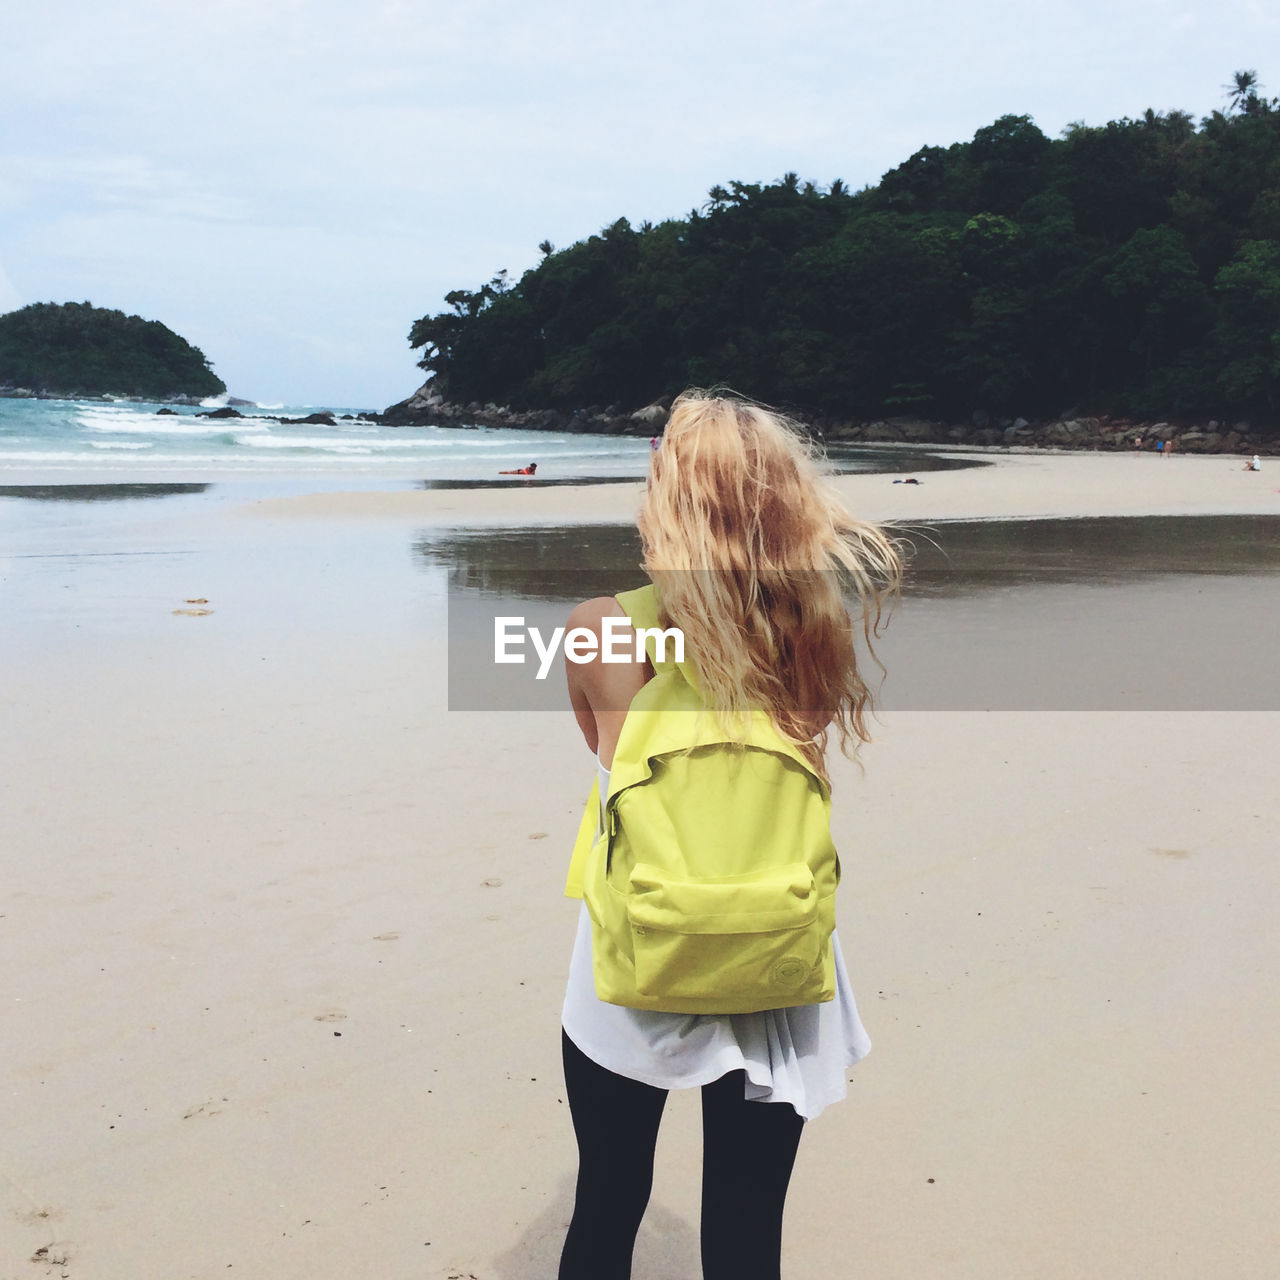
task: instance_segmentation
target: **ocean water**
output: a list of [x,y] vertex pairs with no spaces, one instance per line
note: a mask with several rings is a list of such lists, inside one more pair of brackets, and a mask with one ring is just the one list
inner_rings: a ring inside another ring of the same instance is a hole
[[[107,483],[181,474],[214,480],[277,475],[328,475],[468,481],[496,478],[499,471],[537,462],[541,476],[565,479],[643,475],[648,465],[648,440],[488,428],[388,427],[338,418],[335,426],[286,424],[270,420],[271,416],[301,417],[323,410],[339,415],[358,411],[335,406],[283,406],[239,407],[244,419],[199,418],[200,408],[140,402],[85,402],[60,400],[0,399],[0,474],[29,473]],[[162,406],[175,409],[174,415],[157,415]],[[202,407],[217,408],[222,401],[210,400]]]
[[[239,407],[242,419],[213,419],[198,416],[202,408],[221,407],[222,398],[193,407],[131,401],[110,402],[0,398],[0,484],[105,484],[170,480],[211,482],[298,477],[326,477],[337,486],[411,480],[448,485],[508,483],[498,473],[537,462],[536,482],[568,483],[644,476],[648,467],[648,438],[473,427],[390,427],[338,417],[359,410],[313,405]],[[924,453],[854,446],[831,452],[831,463],[841,471],[927,470],[972,464]],[[273,422],[275,416],[300,418],[323,410],[335,414],[335,426]],[[159,408],[173,408],[174,414],[158,415]]]

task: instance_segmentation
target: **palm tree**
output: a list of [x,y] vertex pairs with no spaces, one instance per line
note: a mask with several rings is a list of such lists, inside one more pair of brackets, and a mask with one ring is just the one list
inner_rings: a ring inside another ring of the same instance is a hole
[[1222,87],[1227,91],[1230,108],[1242,114],[1248,114],[1252,105],[1257,102],[1258,92],[1261,87],[1256,70],[1241,70],[1233,73],[1233,83]]
[[555,250],[553,243],[548,239],[544,239],[538,246],[539,251],[545,256],[550,256]]

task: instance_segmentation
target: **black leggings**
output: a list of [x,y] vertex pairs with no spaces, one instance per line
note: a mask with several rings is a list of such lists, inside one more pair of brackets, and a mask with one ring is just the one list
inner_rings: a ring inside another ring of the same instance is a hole
[[[668,1092],[615,1074],[593,1062],[562,1032],[565,1081],[579,1152],[575,1206],[560,1262],[559,1280],[629,1280],[635,1238],[650,1195],[656,1137]],[[789,1104],[749,1102],[744,1097],[745,1073],[738,1069],[702,1087],[703,1155],[701,1242],[703,1280],[778,1280],[784,1202],[804,1122]]]

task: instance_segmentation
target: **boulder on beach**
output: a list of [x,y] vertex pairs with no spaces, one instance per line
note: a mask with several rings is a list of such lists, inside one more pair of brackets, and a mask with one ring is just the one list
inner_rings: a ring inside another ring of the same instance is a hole
[[632,421],[639,423],[647,427],[656,429],[664,427],[669,417],[669,410],[659,403],[654,402],[636,411],[630,415]]

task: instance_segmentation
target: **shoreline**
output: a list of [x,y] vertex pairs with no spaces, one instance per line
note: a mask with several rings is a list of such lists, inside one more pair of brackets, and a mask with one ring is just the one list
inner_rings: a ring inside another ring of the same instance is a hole
[[[1216,454],[1237,452],[1280,454],[1280,426],[1258,427],[1244,419],[1229,425],[1214,418],[1180,416],[1137,418],[1119,413],[1089,413],[1076,408],[1051,419],[993,415],[977,409],[962,422],[909,415],[863,419],[781,410],[822,444],[933,444],[966,447],[1033,446],[1114,452],[1160,452],[1165,447],[1177,452]],[[430,379],[412,395],[374,415],[382,425],[393,427],[438,426],[472,427],[476,425],[535,431],[579,432],[643,437],[662,432],[672,399],[666,396],[630,413],[615,405],[562,410],[550,409],[518,410],[492,403],[451,403],[433,392]]]
[[[994,465],[923,473],[917,484],[895,483],[890,473],[845,474],[828,479],[857,517],[877,521],[1044,519],[1097,516],[1274,514],[1280,512],[1280,469],[1245,472],[1242,459],[1226,457],[1124,455],[1051,451],[982,453],[966,450],[950,454]],[[245,516],[267,519],[384,519],[464,525],[618,524],[634,519],[643,491],[643,483],[529,488],[517,486],[478,490],[319,491],[298,497],[264,499],[237,509]]]
[[[1155,441],[1168,441],[1172,453],[1223,456],[1280,456],[1280,427],[1257,428],[1245,420],[1229,425],[1214,419],[1176,416],[1137,419],[1121,414],[1091,414],[1073,410],[1052,419],[996,416],[977,410],[962,422],[907,416],[853,419],[796,412],[789,415],[823,445],[866,444],[944,451],[1158,452]],[[538,432],[646,437],[664,429],[670,396],[632,412],[594,406],[571,410],[516,410],[491,403],[452,404],[431,393],[429,382],[410,396],[383,409],[348,412],[308,404],[316,412],[301,419],[273,418],[277,421],[324,425],[323,415],[399,428],[434,427],[463,430],[493,427]],[[26,388],[0,387],[0,399],[73,402],[91,404],[154,404],[202,409],[208,399],[224,399],[224,409],[264,409],[263,404],[224,393],[205,397],[183,394],[151,399],[115,393],[87,395],[32,391]],[[218,410],[213,416],[241,417]]]

